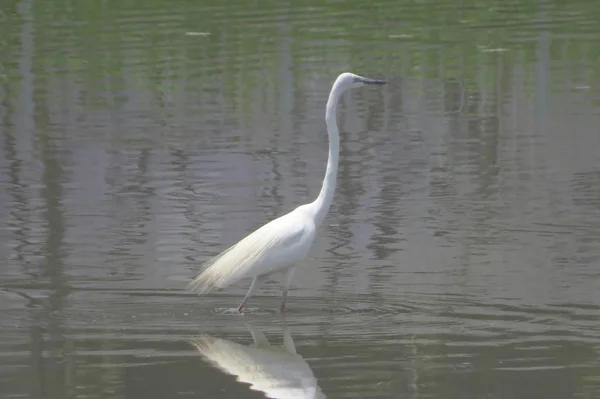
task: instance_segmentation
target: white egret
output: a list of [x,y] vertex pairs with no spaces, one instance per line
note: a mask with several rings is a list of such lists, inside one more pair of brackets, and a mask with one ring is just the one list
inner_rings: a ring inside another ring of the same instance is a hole
[[218,289],[222,289],[247,277],[253,277],[249,290],[237,309],[240,313],[247,301],[267,276],[276,272],[283,272],[281,312],[284,311],[289,287],[298,262],[306,258],[315,240],[317,230],[329,210],[335,190],[339,155],[339,133],[336,118],[336,111],[339,99],[346,90],[371,84],[384,85],[385,81],[366,78],[350,73],[341,73],[334,83],[327,102],[325,118],[329,142],[329,152],[325,176],[319,195],[313,202],[299,206],[292,211],[264,225],[204,264],[202,272],[188,285],[190,289],[199,294],[206,294]]

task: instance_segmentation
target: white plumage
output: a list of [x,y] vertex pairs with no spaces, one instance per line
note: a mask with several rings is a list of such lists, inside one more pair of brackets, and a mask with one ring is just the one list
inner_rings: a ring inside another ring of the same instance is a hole
[[201,294],[208,293],[216,289],[221,289],[236,283],[242,278],[267,275],[293,265],[307,256],[315,237],[315,224],[313,218],[307,214],[307,210],[300,207],[291,212],[270,222],[260,228],[204,264],[205,269],[195,280],[190,283],[190,288],[194,291]]
[[237,309],[241,311],[246,302],[268,274],[276,272],[285,272],[282,282],[283,298],[280,311],[284,311],[289,287],[294,274],[296,264],[307,257],[316,237],[316,231],[322,222],[330,207],[335,189],[339,154],[339,134],[336,118],[336,109],[341,94],[350,88],[362,86],[366,84],[386,84],[384,81],[368,79],[351,73],[342,73],[336,80],[330,93],[326,108],[326,121],[329,140],[329,153],[326,173],[321,190],[315,201],[298,207],[289,213],[266,224],[203,265],[202,272],[188,285],[191,290],[200,294],[206,294],[218,289],[222,289],[247,277],[254,277],[251,285],[245,297]]

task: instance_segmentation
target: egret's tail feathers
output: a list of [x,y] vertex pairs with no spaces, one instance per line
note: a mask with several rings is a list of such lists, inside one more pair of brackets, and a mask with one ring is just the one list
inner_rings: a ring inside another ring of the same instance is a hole
[[272,258],[277,256],[271,251],[279,245],[285,251],[285,244],[296,242],[303,232],[302,228],[290,231],[285,230],[285,234],[279,234],[279,230],[270,230],[269,223],[207,262],[203,265],[203,270],[189,285],[189,289],[199,294],[206,294],[218,289],[223,289],[230,285],[237,283],[240,279],[265,274],[272,271]]
[[188,284],[188,290],[201,295],[210,293],[220,288],[224,288],[218,285],[221,279],[218,270],[215,266],[215,262],[217,261],[220,256],[217,256],[209,261],[205,264],[204,269],[195,279]]
[[210,293],[214,291],[218,288],[214,283],[209,274],[205,271],[196,277],[193,281],[188,284],[188,290],[201,295]]
[[227,255],[236,247],[234,245],[205,263],[203,267],[203,271],[192,281],[188,285],[188,289],[191,291],[201,295],[210,293],[218,289],[226,288],[229,285],[234,282],[230,275],[237,269],[235,266],[235,262],[227,262]]

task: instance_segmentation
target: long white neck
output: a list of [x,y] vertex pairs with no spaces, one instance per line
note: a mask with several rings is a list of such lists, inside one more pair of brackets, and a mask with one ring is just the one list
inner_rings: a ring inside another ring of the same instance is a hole
[[341,94],[338,85],[333,85],[335,86],[330,93],[326,108],[326,117],[325,117],[328,135],[329,147],[329,153],[326,171],[322,187],[318,196],[309,206],[314,213],[315,221],[317,226],[321,224],[325,217],[331,205],[336,185],[339,156],[339,132],[336,119],[336,112],[339,98]]

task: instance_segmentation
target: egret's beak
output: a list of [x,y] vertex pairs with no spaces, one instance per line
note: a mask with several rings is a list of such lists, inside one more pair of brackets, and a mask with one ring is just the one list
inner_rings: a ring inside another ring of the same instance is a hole
[[382,85],[387,83],[387,81],[381,80],[372,79],[360,77],[361,78],[357,78],[356,80],[364,84],[371,84]]

